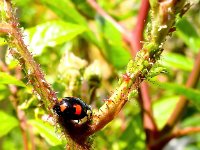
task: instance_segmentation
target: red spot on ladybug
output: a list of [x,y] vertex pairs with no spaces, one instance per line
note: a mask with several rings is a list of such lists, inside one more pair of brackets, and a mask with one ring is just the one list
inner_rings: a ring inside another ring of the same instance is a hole
[[89,115],[88,113],[92,113],[90,106],[83,102],[80,98],[72,97],[66,97],[61,100],[61,101],[56,103],[53,107],[53,110],[56,115],[61,118],[65,120],[79,120]]
[[67,108],[67,106],[64,102],[61,106],[60,104],[60,108],[61,112],[64,112]]
[[74,105],[73,107],[76,109],[75,112],[76,115],[80,115],[82,111],[82,107],[79,105]]

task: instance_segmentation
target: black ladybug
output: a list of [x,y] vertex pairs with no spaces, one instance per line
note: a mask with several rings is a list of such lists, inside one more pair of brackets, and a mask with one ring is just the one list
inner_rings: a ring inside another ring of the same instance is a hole
[[72,97],[66,97],[61,100],[61,101],[56,103],[53,107],[53,111],[60,117],[61,117],[65,120],[79,120],[89,115],[88,113],[92,114],[92,111],[90,107],[90,106],[83,102],[80,98]]

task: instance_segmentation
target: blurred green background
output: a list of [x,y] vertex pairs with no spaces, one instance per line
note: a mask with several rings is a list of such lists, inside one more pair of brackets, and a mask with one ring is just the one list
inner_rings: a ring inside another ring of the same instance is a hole
[[[108,21],[93,10],[85,0],[13,0],[14,8],[24,36],[24,40],[35,59],[40,65],[44,72],[47,80],[58,93],[59,98],[66,96],[76,96],[80,97],[92,106],[95,112],[103,103],[103,99],[107,98],[117,86],[118,80],[125,69],[128,62],[131,58],[128,47],[123,40],[119,31]],[[52,121],[42,109],[42,100],[38,100],[34,93],[30,84],[26,85],[28,82],[25,73],[21,70],[18,62],[12,58],[4,38],[7,37],[0,37],[0,44],[0,149],[5,150],[19,150],[24,149],[22,132],[26,134],[28,149],[45,150],[61,150],[65,149],[66,142],[60,131],[58,126],[52,125]],[[160,60],[155,66],[153,71],[148,80],[150,87],[151,97],[153,101],[153,111],[159,128],[162,128],[170,114],[173,110],[180,95],[186,96],[190,101],[188,108],[178,126],[181,128],[185,127],[196,126],[200,124],[199,118],[200,118],[199,108],[200,104],[200,83],[197,89],[189,89],[184,86],[188,76],[193,67],[194,59],[200,48],[200,2],[197,2],[187,13],[183,19],[177,18],[176,32],[167,38],[164,48],[164,52]],[[145,150],[145,135],[142,124],[140,107],[137,101],[137,97],[129,97],[128,102],[116,119],[111,122],[102,130],[93,136],[94,142],[93,148],[96,150]],[[133,29],[135,25],[140,4],[140,0],[98,0],[98,4],[115,19],[128,29]],[[175,149],[183,145],[183,150],[196,150],[200,149],[200,134],[192,134],[176,140]],[[155,78],[153,74],[159,74]],[[19,121],[21,116],[24,120]],[[144,32],[145,37],[148,31]],[[22,131],[24,126],[25,132]]]

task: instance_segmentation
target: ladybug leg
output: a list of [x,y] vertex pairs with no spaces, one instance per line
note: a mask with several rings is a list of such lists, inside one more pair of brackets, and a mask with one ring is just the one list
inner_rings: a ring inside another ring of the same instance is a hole
[[98,109],[102,112],[104,112],[100,109],[102,108]]
[[109,109],[108,103],[107,105],[106,103],[107,109]]
[[89,116],[87,115],[86,114],[87,118],[87,122],[89,120]]

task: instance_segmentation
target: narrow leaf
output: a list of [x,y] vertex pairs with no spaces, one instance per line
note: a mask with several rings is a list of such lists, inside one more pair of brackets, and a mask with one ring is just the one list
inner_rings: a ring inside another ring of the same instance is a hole
[[200,106],[200,92],[199,90],[191,89],[193,88],[188,88],[182,85],[179,85],[174,83],[164,82],[160,82],[151,80],[149,80],[153,82],[151,83],[155,83],[152,85],[158,86],[160,88],[172,91],[173,92],[176,94],[185,96],[189,100],[195,104]]
[[100,30],[102,39],[102,45],[103,45],[105,50],[104,53],[108,61],[114,65],[117,69],[121,69],[125,68],[125,67],[130,59],[131,59],[130,52],[126,49],[125,48],[122,41],[123,41],[122,38],[121,33],[114,27],[112,23],[111,23],[105,19],[101,17],[98,18]]
[[49,144],[53,146],[60,145],[61,143],[61,139],[58,138],[55,132],[55,130],[53,126],[49,125],[49,124],[39,120],[30,120],[29,122],[36,130]]
[[9,97],[10,93],[10,91],[9,91],[7,86],[3,84],[0,84],[0,101],[5,100],[6,100],[6,97]]
[[177,30],[176,34],[195,52],[198,52],[199,51],[200,43],[200,36],[198,35],[196,30],[192,24],[185,18],[184,18],[179,21],[178,21],[176,25],[177,29]]
[[163,127],[170,116],[172,112],[175,108],[177,101],[178,103],[179,97],[180,96],[173,96],[169,97],[157,100],[153,103],[153,113],[156,121],[156,125],[157,124],[159,129],[161,129]]
[[199,121],[200,115],[198,114],[197,114],[193,116],[190,116],[185,119],[181,122],[181,127],[185,127],[183,128],[188,127],[195,126],[199,126]]
[[68,0],[59,0],[59,4],[57,0],[42,0],[43,3],[52,10],[62,19],[68,22],[79,23],[77,24],[82,24],[86,25],[87,23],[87,22],[83,16],[76,10],[72,3]]
[[171,68],[181,69],[182,70],[187,71],[191,71],[193,67],[193,63],[195,63],[190,59],[182,55],[173,53],[168,53],[163,55],[161,60],[160,63],[164,66]]
[[3,72],[0,72],[0,84],[11,84],[23,87],[27,87],[26,86],[23,82],[8,74]]
[[11,130],[17,126],[18,126],[18,122],[17,119],[12,116],[11,116],[8,114],[2,111],[0,111],[0,120],[1,124],[0,129],[0,137],[1,137],[9,133]]

